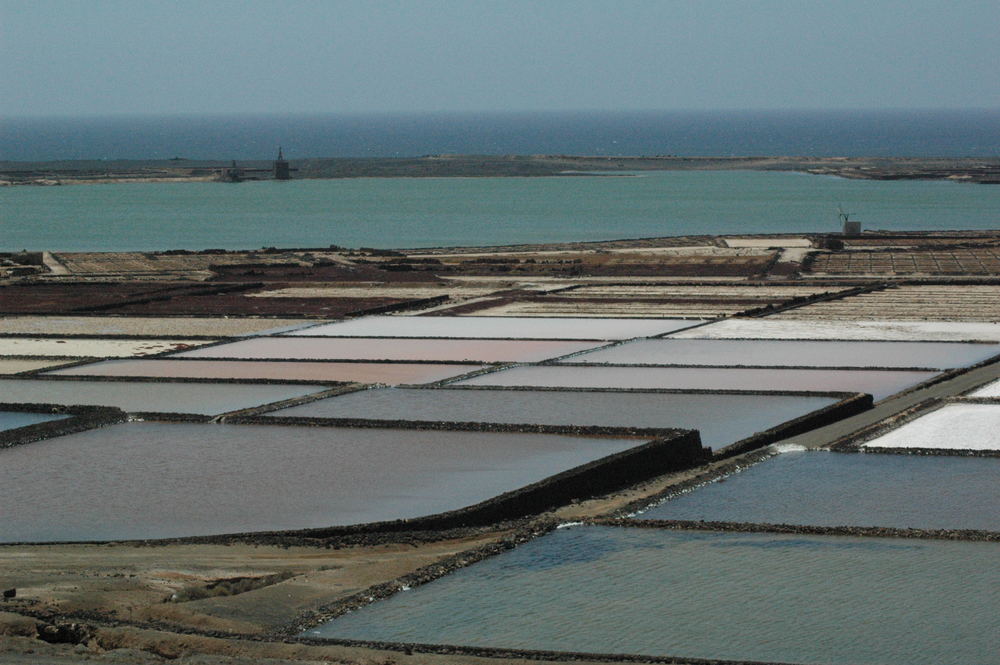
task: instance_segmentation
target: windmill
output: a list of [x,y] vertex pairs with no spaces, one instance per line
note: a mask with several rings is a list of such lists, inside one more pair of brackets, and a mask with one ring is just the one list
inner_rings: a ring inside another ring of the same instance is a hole
[[838,216],[842,226],[842,231],[844,235],[859,235],[861,232],[861,223],[857,221],[851,221],[850,216],[855,213],[844,212],[843,207],[838,204]]

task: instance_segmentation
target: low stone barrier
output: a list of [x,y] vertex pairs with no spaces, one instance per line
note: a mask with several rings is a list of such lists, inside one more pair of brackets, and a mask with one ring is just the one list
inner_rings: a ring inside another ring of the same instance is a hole
[[758,433],[722,448],[714,453],[716,459],[727,458],[766,446],[784,439],[816,429],[871,409],[874,403],[871,394],[858,393],[841,395],[848,395],[840,401]]
[[0,448],[7,448],[105,426],[124,422],[128,419],[126,413],[114,407],[89,406],[83,405],[66,406],[47,404],[0,403],[0,411],[10,411],[62,415],[70,417],[7,430],[0,431]]

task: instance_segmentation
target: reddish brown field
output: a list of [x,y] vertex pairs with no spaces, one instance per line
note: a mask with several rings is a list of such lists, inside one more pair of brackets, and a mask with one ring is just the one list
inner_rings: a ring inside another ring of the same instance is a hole
[[204,287],[199,285],[181,284],[174,282],[93,283],[23,283],[15,282],[0,287],[0,313],[48,313],[52,314],[98,310],[141,300],[168,297]]

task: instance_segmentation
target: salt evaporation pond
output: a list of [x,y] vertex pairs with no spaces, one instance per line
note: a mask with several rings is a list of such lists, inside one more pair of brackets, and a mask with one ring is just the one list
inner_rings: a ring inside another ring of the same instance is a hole
[[410,384],[431,383],[482,369],[482,365],[415,363],[327,362],[211,360],[187,359],[180,360],[162,359],[137,359],[133,360],[112,360],[46,372],[55,375],[126,377],[159,377],[215,379],[254,379],[349,382],[392,384]]
[[690,330],[682,330],[670,336],[679,339],[740,339],[750,338],[773,339],[830,340],[908,341],[968,341],[973,340],[1000,341],[1000,323],[955,321],[871,320],[788,319],[776,317],[745,319],[727,319]]
[[77,362],[79,358],[51,358],[43,360],[35,359],[24,359],[0,358],[0,375],[7,375],[30,371],[52,367],[73,362]]
[[690,339],[637,340],[636,341],[576,356],[564,362],[583,363],[662,365],[827,367],[902,368],[928,368],[947,369],[975,364],[1000,353],[1000,345],[920,342],[802,341]]
[[0,394],[5,402],[77,405],[91,405],[116,407],[128,412],[163,412],[214,415],[236,410],[250,408],[322,391],[326,387],[318,385],[269,385],[181,382],[144,382],[10,379],[0,381]]
[[1000,404],[985,404],[957,403],[943,406],[864,444],[865,448],[873,449],[884,448],[900,449],[911,448],[970,450],[1000,450]]
[[971,392],[968,396],[975,397],[980,397],[995,398],[1000,397],[1000,380],[989,383],[982,387]]
[[0,431],[14,429],[31,425],[63,419],[69,417],[65,415],[9,411],[0,411]]
[[50,439],[0,451],[0,539],[6,542],[151,538],[329,526],[416,517],[465,507],[588,462],[643,444],[642,440],[531,434],[141,422],[123,424]]
[[836,397],[777,395],[653,393],[600,391],[509,390],[451,389],[441,390],[419,389],[374,389],[355,392],[277,411],[268,415],[309,417],[431,421],[487,422],[495,423],[699,429],[703,445],[718,448],[837,402]]
[[347,321],[320,325],[288,333],[292,336],[419,337],[472,338],[618,340],[657,335],[701,324],[704,320],[666,319],[629,319],[595,318],[458,316],[422,317],[388,316],[370,316]]
[[935,376],[936,372],[927,371],[871,370],[713,368],[581,366],[524,366],[490,373],[458,381],[455,385],[470,385],[593,388],[745,390],[847,392],[860,392],[872,394],[876,400],[881,399]]
[[640,514],[642,519],[693,520],[831,526],[871,526],[899,528],[1000,530],[1000,459],[932,456],[844,454],[825,452],[787,452],[726,477],[726,482],[715,482],[673,498]]
[[815,663],[829,665],[955,665],[1000,663],[996,639],[1000,626],[995,590],[1000,587],[1000,564],[995,543],[672,531],[639,528],[575,527],[560,530],[427,584],[357,610],[302,634],[310,637],[600,653],[620,653],[744,661]]
[[484,340],[470,339],[412,339],[309,337],[260,337],[212,347],[172,354],[172,357],[230,359],[364,360],[509,362],[536,362],[597,347],[598,343],[571,341]]

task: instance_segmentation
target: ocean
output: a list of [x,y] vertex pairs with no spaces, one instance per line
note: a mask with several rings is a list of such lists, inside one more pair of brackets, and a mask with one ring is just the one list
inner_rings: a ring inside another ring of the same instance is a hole
[[360,115],[247,115],[112,117],[0,118],[0,162],[91,159],[167,159],[177,156],[189,159],[272,159],[279,144],[289,158],[330,157],[409,157],[430,154],[536,154],[737,156],[756,155],[835,156],[994,156],[1000,155],[1000,109],[987,110],[945,111],[623,112],[374,114]]
[[[299,180],[293,182],[126,184],[0,188],[0,251],[31,249],[86,251],[285,247],[368,246],[389,248],[580,241],[675,235],[838,231],[837,209],[841,204],[869,229],[904,230],[990,229],[1000,227],[1000,187],[943,182],[857,181],[793,173],[720,171],[716,172],[648,172],[616,177]],[[1000,152],[1000,111],[897,111],[893,112],[587,113],[280,116],[0,119],[0,160],[147,159],[271,159],[280,143],[289,158],[353,156],[413,156],[448,153],[473,154],[927,156],[997,156]]]

